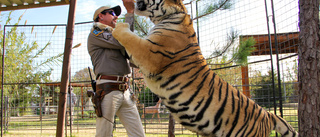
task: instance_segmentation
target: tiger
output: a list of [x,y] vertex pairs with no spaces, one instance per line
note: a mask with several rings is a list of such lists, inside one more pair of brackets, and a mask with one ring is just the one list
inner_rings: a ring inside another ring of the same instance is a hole
[[154,24],[145,38],[140,37],[130,30],[128,24],[118,22],[112,34],[125,48],[131,61],[140,69],[143,74],[144,80],[151,91],[161,98],[163,103],[176,121],[182,125],[187,129],[204,137],[268,137],[273,129],[284,137],[298,137],[298,132],[282,118],[267,111],[217,75],[208,65],[200,50],[192,20],[187,12],[186,8],[181,0],[137,0],[135,4],[135,14],[148,17]]

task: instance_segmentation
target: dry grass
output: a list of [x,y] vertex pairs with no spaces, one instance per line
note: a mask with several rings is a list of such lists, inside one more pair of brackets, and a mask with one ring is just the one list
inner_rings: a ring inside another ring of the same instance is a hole
[[[9,131],[3,134],[3,137],[55,137],[56,131],[56,123],[57,119],[56,116],[51,115],[47,116],[44,116],[40,123],[39,116],[11,117],[9,121]],[[73,122],[75,122],[72,128],[72,136],[70,133],[70,129],[71,128],[67,127],[68,129],[64,131],[66,137],[95,137],[95,118],[80,119],[80,118]],[[161,123],[155,118],[152,123],[150,119],[147,120],[143,119],[142,120],[145,131],[147,137],[168,137],[168,120],[164,118],[168,116],[161,116]],[[284,108],[284,112],[285,118],[293,127],[297,128],[297,110],[294,108],[286,106]],[[175,131],[176,137],[197,137],[197,135],[183,128],[180,124],[175,124]],[[122,124],[117,124],[114,133],[114,137],[127,137],[126,132]],[[273,113],[273,109],[269,110]],[[278,111],[277,114],[281,114]]]
[[[56,131],[56,118],[51,116],[43,117],[42,121],[41,123],[38,116],[25,116],[23,117],[11,117],[10,120],[9,129],[7,133],[3,134],[4,137],[55,137]],[[90,118],[92,119],[76,120],[75,119],[74,124],[72,127],[72,134],[70,134],[70,128],[68,125],[66,130],[64,128],[64,133],[66,137],[95,137],[95,118]],[[151,122],[151,120],[146,120],[142,120],[145,131],[147,137],[168,137],[168,121],[161,119],[161,122],[158,122],[158,120]],[[177,137],[197,137],[195,134],[183,128],[180,124],[176,124],[175,132]],[[127,137],[126,132],[122,124],[117,123],[116,128],[114,132],[114,137]],[[40,122],[41,124],[43,126],[40,126]]]

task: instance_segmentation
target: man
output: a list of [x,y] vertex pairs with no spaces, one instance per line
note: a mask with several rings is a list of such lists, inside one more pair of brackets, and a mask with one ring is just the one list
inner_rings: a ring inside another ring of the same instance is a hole
[[[143,137],[145,136],[139,114],[134,102],[130,96],[131,96],[127,85],[128,79],[127,75],[130,74],[130,70],[126,55],[125,49],[119,43],[112,35],[112,31],[116,24],[118,17],[121,13],[121,9],[120,6],[111,7],[103,6],[96,10],[93,17],[94,23],[93,27],[88,37],[88,51],[91,57],[92,63],[94,67],[94,72],[97,77],[96,85],[96,93],[93,99],[97,116],[96,123],[96,137],[107,137],[112,136],[114,116],[116,114],[125,128],[129,137]],[[133,0],[122,0],[127,12],[125,16],[125,21],[131,25],[133,25],[134,11],[134,4]]]
[[[73,115],[75,104],[76,106],[77,98],[76,96],[73,92],[73,88],[72,86],[70,87],[71,97],[69,93],[68,92],[67,99],[67,112],[66,110],[67,116],[66,114],[67,118],[69,114],[70,115],[71,123],[72,125],[73,123]],[[71,125],[70,124],[68,118],[67,119],[67,125]]]

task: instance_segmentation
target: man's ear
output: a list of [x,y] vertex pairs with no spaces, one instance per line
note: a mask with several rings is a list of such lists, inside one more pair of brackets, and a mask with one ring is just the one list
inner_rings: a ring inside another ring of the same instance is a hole
[[100,19],[101,20],[103,20],[103,14],[101,13],[99,13],[98,16]]

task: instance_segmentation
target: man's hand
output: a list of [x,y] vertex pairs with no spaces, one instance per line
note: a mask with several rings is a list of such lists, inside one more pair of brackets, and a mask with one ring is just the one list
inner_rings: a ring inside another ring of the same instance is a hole
[[127,13],[134,13],[134,0],[121,0],[123,1],[123,5],[124,5],[127,11]]

